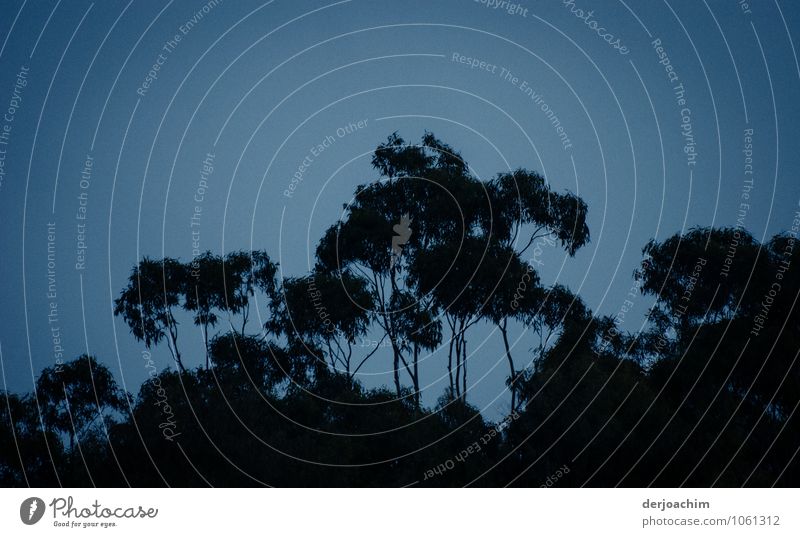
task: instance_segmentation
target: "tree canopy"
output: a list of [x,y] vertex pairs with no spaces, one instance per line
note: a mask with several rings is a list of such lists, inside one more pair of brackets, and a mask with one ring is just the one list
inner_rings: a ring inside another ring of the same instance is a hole
[[[190,260],[144,258],[135,265],[113,308],[136,340],[152,351],[165,345],[176,367],[153,371],[134,396],[119,389],[109,368],[93,357],[82,355],[62,367],[42,370],[32,394],[4,393],[0,413],[0,484],[47,486],[261,486],[547,486],[558,468],[558,486],[764,486],[796,484],[799,473],[797,407],[800,402],[799,334],[800,252],[795,246],[796,229],[761,243],[741,228],[699,228],[646,244],[633,276],[641,292],[654,300],[644,331],[627,334],[613,317],[598,316],[564,284],[543,285],[529,249],[545,237],[573,257],[590,241],[587,205],[578,195],[557,189],[537,172],[518,168],[480,181],[460,153],[429,132],[413,145],[395,133],[375,149],[371,162],[377,177],[357,187],[340,220],[329,225],[318,242],[311,272],[279,278],[278,266],[265,251],[206,252]],[[506,382],[496,389],[508,392],[508,415],[492,423],[470,403],[470,367],[493,356],[469,346],[474,334],[489,332],[502,341]],[[447,386],[431,406],[422,398],[428,359],[440,360],[447,373]],[[202,329],[206,355],[190,357],[180,351],[179,327],[182,320]],[[379,360],[392,374],[392,386],[370,386],[361,376],[366,365]],[[250,310],[257,299],[266,312],[263,325],[252,322]],[[369,337],[376,345],[357,344]]]

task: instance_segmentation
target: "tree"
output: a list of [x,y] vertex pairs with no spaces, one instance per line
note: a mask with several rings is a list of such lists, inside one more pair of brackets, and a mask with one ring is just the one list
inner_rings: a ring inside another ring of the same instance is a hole
[[752,299],[763,291],[762,281],[766,279],[766,254],[760,253],[761,247],[746,230],[731,228],[715,229],[694,228],[685,234],[675,235],[661,242],[651,240],[642,250],[645,258],[634,276],[642,280],[642,292],[656,296],[655,317],[662,316],[668,319],[671,329],[685,330],[705,319],[712,322],[731,318],[744,309],[751,307]]
[[453,395],[458,398],[465,398],[467,387],[467,330],[483,319],[487,311],[486,306],[500,282],[496,278],[494,260],[507,265],[508,249],[497,244],[487,245],[484,237],[468,237],[460,244],[446,243],[418,252],[409,268],[410,281],[419,295],[430,296],[435,309],[442,312],[451,333],[448,349],[448,369]]
[[421,393],[419,365],[420,351],[433,351],[442,343],[442,325],[434,310],[423,308],[421,302],[414,297],[411,293],[398,290],[393,293],[390,306],[395,315],[397,334],[400,348],[403,353],[411,353],[411,364],[404,360],[404,365],[412,380],[414,391],[414,405],[419,410]]
[[223,294],[218,304],[219,308],[233,315],[242,315],[240,333],[243,337],[249,317],[249,300],[258,291],[264,292],[270,301],[274,298],[276,287],[275,276],[277,272],[277,265],[273,263],[265,252],[259,251],[246,252],[241,251],[228,253],[225,257],[222,266],[222,288]]
[[178,333],[177,329],[178,323],[172,311],[179,306],[182,298],[186,296],[187,268],[175,259],[167,257],[158,262],[145,257],[133,270],[128,280],[128,284],[115,301],[114,315],[121,315],[136,339],[144,342],[147,348],[155,346],[163,339],[167,340],[168,347],[180,371],[186,371],[177,344]]
[[210,349],[213,359],[215,376],[225,385],[239,391],[251,386],[264,392],[269,393],[288,378],[292,378],[299,370],[293,362],[290,354],[273,342],[266,342],[261,338],[248,335],[242,336],[235,331],[216,336],[211,342]]
[[[376,305],[375,321],[388,339],[392,348],[395,389],[399,397],[401,389],[400,372],[403,367],[416,385],[413,365],[406,358],[414,347],[403,347],[399,327],[407,323],[400,315],[397,305],[419,304],[419,311],[435,312],[443,317],[450,332],[448,356],[451,392],[457,397],[466,396],[467,330],[485,318],[484,308],[498,288],[508,266],[539,238],[554,233],[571,256],[589,240],[586,204],[572,193],[555,193],[540,175],[521,169],[497,177],[486,183],[476,179],[460,154],[428,132],[418,145],[410,145],[395,133],[374,151],[372,163],[383,179],[357,188],[353,202],[346,210],[344,218],[328,229],[317,247],[318,271],[335,271],[349,268],[370,282]],[[410,226],[399,258],[389,250],[394,227],[405,221]],[[525,234],[525,246],[518,252],[516,248],[517,240]],[[518,283],[504,282],[515,289]]]
[[95,428],[100,426],[107,427],[107,423],[114,421],[114,413],[124,411],[127,407],[127,400],[124,392],[119,389],[109,369],[91,356],[83,355],[62,365],[60,369],[46,367],[37,379],[35,396],[41,410],[41,417],[46,429],[68,435],[71,453],[75,440],[82,439]]
[[526,304],[535,304],[541,293],[539,285],[539,277],[533,267],[522,261],[517,253],[512,251],[509,260],[491,258],[487,261],[494,266],[492,280],[498,282],[497,288],[491,295],[486,307],[486,316],[499,330],[504,344],[505,356],[509,365],[509,371],[508,384],[511,395],[511,413],[516,409],[517,385],[521,372],[516,367],[511,351],[509,340],[509,319],[520,320]]
[[0,392],[0,486],[6,487],[19,486],[59,486],[58,468],[64,457],[62,440],[58,432],[43,427],[36,401],[31,395],[27,394],[21,396],[10,392]]
[[214,255],[210,252],[206,252],[194,258],[190,265],[189,280],[185,286],[184,309],[193,313],[194,324],[202,327],[206,353],[206,368],[209,367],[210,350],[209,345],[209,328],[215,326],[219,319],[215,311],[224,304],[224,290],[223,286],[224,276],[222,258]]
[[516,243],[518,239],[526,240],[522,233],[526,229],[533,228],[532,232],[526,233],[527,240],[519,252],[522,256],[534,243],[537,239],[554,234],[571,257],[590,240],[590,233],[587,222],[588,208],[585,202],[578,196],[569,192],[561,194],[553,191],[540,174],[520,168],[510,173],[500,174],[488,184],[488,190],[493,212],[484,216],[483,228],[491,231],[498,241],[508,244]]
[[[795,301],[800,291],[797,268],[800,260],[794,237],[786,233],[777,235],[762,245],[744,230],[736,228],[711,229],[695,228],[685,234],[672,236],[662,242],[650,241],[643,251],[647,255],[636,275],[642,279],[644,292],[656,296],[656,303],[650,315],[652,329],[646,336],[649,343],[647,350],[655,372],[680,386],[682,378],[692,387],[701,376],[705,386],[749,395],[748,399],[775,415],[789,415],[799,399],[800,371],[795,355],[798,343],[795,328],[799,325]],[[763,341],[769,341],[769,354],[758,344]]]
[[540,288],[531,293],[531,298],[527,300],[521,299],[520,320],[538,336],[537,359],[542,360],[544,355],[560,334],[568,326],[583,326],[591,321],[591,312],[587,309],[582,300],[563,285],[557,284],[549,288]]
[[315,272],[306,277],[285,279],[281,288],[280,297],[276,302],[272,318],[265,325],[267,331],[278,336],[285,336],[292,346],[304,345],[310,349],[324,349],[317,356],[321,362],[328,362],[333,369],[343,372],[351,383],[355,375],[374,351],[368,353],[356,366],[353,362],[353,348],[358,339],[366,334],[372,318],[374,306],[368,283],[364,278],[345,270],[337,273]]

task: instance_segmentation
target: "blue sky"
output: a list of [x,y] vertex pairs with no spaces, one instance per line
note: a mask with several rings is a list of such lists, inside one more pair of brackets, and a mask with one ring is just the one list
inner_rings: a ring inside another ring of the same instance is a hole
[[[4,1],[0,10],[0,107],[7,144],[0,144],[0,212],[3,216],[0,271],[4,320],[0,327],[4,382],[11,391],[30,391],[35,374],[54,363],[53,328],[57,328],[65,360],[88,351],[107,363],[130,392],[148,375],[140,356],[143,348],[112,313],[112,302],[141,256],[191,258],[194,239],[203,250],[263,249],[280,262],[284,275],[300,275],[308,269],[320,234],[340,216],[356,185],[378,177],[369,165],[370,152],[393,131],[414,142],[427,130],[459,150],[481,179],[519,166],[541,171],[555,189],[577,192],[588,204],[592,241],[573,258],[546,246],[539,255],[542,282],[568,284],[594,311],[613,316],[626,298],[644,243],[696,226],[734,226],[745,178],[745,131],[752,129],[753,188],[744,224],[758,239],[789,227],[800,197],[798,138],[800,71],[794,46],[800,26],[800,9],[792,2],[760,2],[746,10],[736,2],[672,1],[668,2],[528,1],[516,8],[472,0],[297,2],[203,1],[63,2]],[[471,337],[470,400],[492,417],[507,409],[506,372],[498,336],[486,328]],[[426,403],[433,404],[446,384],[441,354],[432,355],[425,370]],[[201,333],[184,321],[179,338],[189,366],[202,362]],[[377,355],[363,379],[367,385],[389,384],[388,361]],[[300,164],[329,135],[333,141],[312,159],[290,198],[284,194]],[[622,328],[637,332],[651,299],[638,297]],[[55,298],[48,297],[48,242],[54,250]],[[521,356],[533,343],[533,337],[517,329],[515,346]],[[154,351],[154,359],[164,367],[171,365],[165,348]],[[77,270],[79,248],[85,249],[85,266]],[[189,225],[199,205],[199,225]],[[59,320],[49,322],[53,302]]]

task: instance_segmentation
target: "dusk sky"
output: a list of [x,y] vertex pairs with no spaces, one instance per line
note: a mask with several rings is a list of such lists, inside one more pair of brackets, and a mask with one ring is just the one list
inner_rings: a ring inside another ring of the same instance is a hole
[[[487,0],[403,1],[273,1],[193,0],[116,2],[4,0],[0,9],[0,208],[2,219],[0,275],[4,321],[0,329],[4,389],[28,392],[41,369],[88,352],[97,356],[132,394],[148,374],[141,357],[144,347],[113,314],[113,302],[141,257],[191,259],[194,251],[266,250],[285,276],[300,276],[313,267],[316,242],[352,199],[355,186],[380,178],[370,165],[371,152],[395,130],[408,142],[417,142],[427,130],[459,151],[480,179],[521,167],[541,172],[555,190],[575,192],[588,203],[591,242],[572,258],[548,244],[527,253],[545,284],[564,283],[596,313],[616,316],[628,296],[644,244],[698,226],[735,226],[738,219],[759,241],[790,227],[800,199],[800,69],[793,47],[800,35],[800,10],[793,2],[655,1],[526,0],[517,4]],[[469,400],[492,418],[508,411],[506,373],[499,335],[488,326],[471,341]],[[425,403],[432,406],[446,385],[445,350],[424,358]],[[181,319],[179,340],[188,367],[204,361],[202,333],[187,316]],[[360,378],[369,387],[392,383],[389,355],[371,360]],[[653,298],[639,296],[619,327],[637,334]],[[536,342],[518,326],[511,334],[520,356]],[[152,352],[159,367],[175,367],[165,346]],[[260,303],[250,329],[266,321],[264,305]],[[291,178],[306,161],[297,183]]]

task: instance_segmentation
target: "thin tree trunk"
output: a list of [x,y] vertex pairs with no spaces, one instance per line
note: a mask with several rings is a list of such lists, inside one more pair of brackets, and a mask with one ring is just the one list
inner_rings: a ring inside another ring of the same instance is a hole
[[394,371],[393,372],[394,376],[394,380],[397,396],[398,398],[401,397],[401,388],[399,372],[400,370],[400,365],[399,354],[394,341],[392,338],[391,342],[392,344],[394,357],[393,364]]
[[467,343],[465,338],[465,334],[462,326],[462,336],[461,334],[462,341],[461,348],[463,357],[462,362],[463,362],[462,381],[463,385],[462,392],[462,400],[466,403],[467,389]]
[[504,318],[502,324],[497,326],[499,327],[503,338],[506,354],[510,369],[511,410],[512,414],[516,409],[516,386],[517,376],[512,356],[510,350],[507,333],[507,319]]
[[413,379],[415,394],[415,406],[419,411],[420,405],[420,394],[419,371],[418,367],[419,347],[415,342],[414,347],[414,356],[413,371],[414,369]]
[[170,329],[170,339],[166,342],[168,343],[168,347],[178,368],[179,372],[185,372],[185,368],[183,365],[181,357],[177,347],[176,341],[177,337],[173,335]]
[[352,351],[352,347],[348,340],[348,352],[345,359],[346,376],[348,380],[348,384],[349,388],[352,388],[352,382],[353,378],[351,374],[351,365]]
[[[395,339],[394,327],[392,314],[387,314],[384,305],[384,317],[387,318],[387,326],[391,328],[392,332],[389,334],[394,356],[394,380],[398,399],[401,397],[400,370],[400,350],[397,346]],[[397,269],[394,265],[390,271],[390,282],[393,295],[397,291],[396,274]]]
[[326,340],[325,343],[328,350],[328,354],[330,363],[331,371],[333,373],[335,373],[336,369],[336,365],[335,356],[334,352],[329,340]]
[[384,319],[385,329],[390,340],[393,353],[393,374],[395,387],[398,398],[401,396],[401,387],[399,375],[400,367],[400,351],[395,341],[395,337],[392,331],[391,321],[386,314],[384,309],[383,315]]
[[248,320],[249,312],[249,304],[242,308],[243,316],[243,318],[241,330],[241,337],[244,338],[245,336],[245,328]]
[[453,368],[452,366],[453,348],[454,342],[452,336],[449,341],[448,362],[448,371],[450,391],[450,395],[452,396],[455,390],[454,387]]
[[209,369],[210,361],[210,356],[208,337],[208,323],[207,323],[205,324],[204,325],[204,335],[206,355],[206,360],[205,367],[207,371]]
[[455,387],[456,389],[455,396],[458,400],[461,397],[460,386],[461,362],[460,335],[456,332],[454,332],[455,346],[456,363],[455,382]]
[[180,353],[178,349],[177,342],[177,323],[172,315],[171,311],[168,311],[168,327],[169,335],[171,339],[174,350],[174,357],[180,372],[186,372],[185,368],[182,362]]

